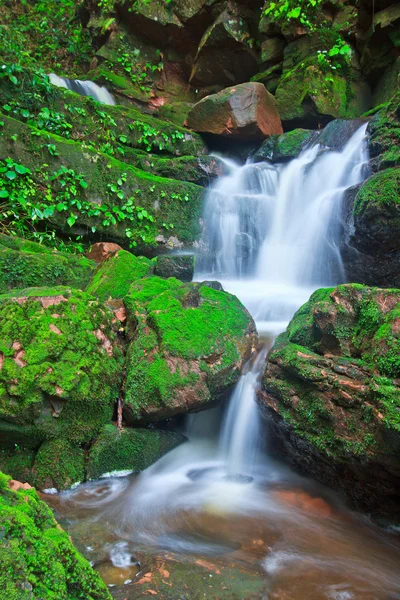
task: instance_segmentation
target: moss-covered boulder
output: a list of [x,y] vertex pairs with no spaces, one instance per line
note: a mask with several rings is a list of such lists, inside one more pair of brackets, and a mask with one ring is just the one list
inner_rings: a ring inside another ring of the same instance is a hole
[[41,244],[19,238],[4,235],[0,233],[0,295],[14,288],[24,288],[32,286],[63,285],[79,288],[85,288],[95,269],[95,263],[83,257],[65,253],[54,251]]
[[348,235],[342,253],[348,277],[353,281],[384,286],[393,286],[400,287],[400,167],[384,169],[371,176],[361,185],[351,189],[347,193],[347,221]]
[[275,448],[285,453],[296,467],[333,487],[343,489],[359,508],[366,508],[378,512],[399,512],[400,488],[400,387],[400,290],[371,288],[353,283],[315,292],[307,303],[295,314],[286,332],[279,337],[270,355],[264,379],[260,402],[272,425],[276,442]]
[[114,425],[106,425],[91,448],[88,457],[87,475],[88,479],[96,479],[103,475],[117,471],[131,471],[138,472],[146,469],[160,458],[185,440],[184,436],[176,432],[151,429],[124,429],[120,431]]
[[276,97],[279,113],[285,128],[298,127],[316,128],[321,124],[325,124],[333,119],[342,118],[355,118],[359,117],[370,108],[371,102],[369,89],[366,83],[361,79],[358,71],[354,70],[351,75],[344,76],[334,71],[327,76],[322,69],[315,58],[302,62],[283,74],[276,92]]
[[122,352],[119,347],[112,322],[113,315],[89,294],[66,287],[32,288],[0,296],[0,433],[5,434],[11,446],[15,443],[15,434],[21,436],[25,446],[31,440],[34,447],[40,440],[62,438],[74,444],[89,441],[112,416],[114,403],[118,397],[122,374]]
[[36,455],[29,481],[33,483],[35,487],[41,490],[49,489],[64,490],[69,488],[73,485],[85,481],[85,467],[84,452],[82,448],[76,444],[72,444],[65,438],[47,440],[41,445]]
[[154,270],[154,263],[145,257],[138,257],[127,251],[121,249],[101,264],[93,277],[86,290],[89,293],[103,301],[111,299],[123,299],[128,292],[132,283],[138,279],[151,275]]
[[127,356],[124,414],[128,422],[135,424],[161,420],[177,414],[203,409],[219,397],[238,380],[243,364],[249,357],[257,341],[254,323],[249,314],[236,297],[200,284],[185,284],[175,279],[164,279],[154,277],[141,280],[132,286],[125,300],[128,310],[128,334],[131,340]]
[[39,498],[35,490],[27,486],[10,481],[10,478],[0,473],[0,529],[1,533],[0,552],[0,586],[2,597],[11,600],[30,600],[34,598],[40,598],[44,600],[69,600],[83,598],[90,600],[111,600],[111,596],[101,578],[92,568],[87,560],[83,558],[73,546],[68,536],[56,522],[50,509]]
[[276,135],[272,136],[265,141],[258,150],[254,158],[255,161],[259,161],[270,160],[274,162],[282,162],[294,159],[299,156],[299,155],[306,145],[312,141],[315,136],[315,132],[305,129],[296,129],[278,136]]
[[218,93],[207,96],[195,105],[189,113],[187,121],[189,127],[198,132],[227,136],[240,136],[245,139],[262,139],[267,136],[282,133],[282,127],[274,98],[261,83],[249,82],[224,89]]
[[400,93],[398,90],[389,102],[383,106],[372,118],[368,126],[370,155],[373,160],[373,165],[375,170],[379,170],[400,165]]

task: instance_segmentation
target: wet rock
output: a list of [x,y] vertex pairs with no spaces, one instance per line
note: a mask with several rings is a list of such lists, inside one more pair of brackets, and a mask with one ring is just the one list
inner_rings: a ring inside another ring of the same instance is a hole
[[367,123],[367,120],[359,119],[353,119],[349,120],[341,119],[336,119],[328,124],[319,135],[317,140],[319,144],[335,151],[341,151],[353,135],[362,125]]
[[400,290],[372,288],[355,284],[348,284],[333,288],[318,290],[294,316],[286,332],[279,337],[270,355],[259,400],[265,415],[269,418],[274,440],[271,445],[287,456],[296,468],[335,488],[344,490],[358,508],[370,510],[377,514],[399,514],[400,484],[400,430],[396,406],[400,403],[399,377],[400,373],[400,328],[399,324]]
[[346,210],[345,225],[347,233],[341,251],[348,277],[353,281],[375,285],[400,288],[400,167],[386,169],[373,175],[362,184],[346,191],[345,204]]
[[188,116],[188,126],[197,132],[228,136],[240,136],[246,139],[259,139],[270,135],[282,133],[281,124],[275,101],[262,84],[253,82],[249,82],[226,89],[218,93],[206,97],[193,107]]
[[202,282],[202,285],[209,287],[215,290],[222,291],[224,291],[221,283],[217,281],[207,281],[207,280]]
[[165,278],[174,277],[184,282],[188,282],[192,281],[194,272],[195,259],[194,255],[161,255],[157,257],[155,269],[155,275]]
[[273,162],[284,162],[298,157],[302,150],[317,137],[316,132],[305,129],[297,129],[279,136],[272,136],[263,143],[254,156],[254,161],[259,162],[269,160]]
[[236,297],[198,283],[184,284],[176,279],[164,279],[155,277],[141,280],[132,286],[125,302],[128,309],[127,335],[131,341],[127,357],[127,372],[124,414],[128,423],[135,424],[161,420],[182,413],[204,409],[220,397],[237,381],[244,363],[251,354],[256,342],[255,325],[249,314]]
[[151,429],[136,429],[124,428],[121,432],[114,425],[106,425],[96,439],[89,452],[87,468],[87,479],[96,479],[105,474],[117,471],[131,471],[138,472],[147,468],[168,452],[186,440],[184,436],[176,432]]

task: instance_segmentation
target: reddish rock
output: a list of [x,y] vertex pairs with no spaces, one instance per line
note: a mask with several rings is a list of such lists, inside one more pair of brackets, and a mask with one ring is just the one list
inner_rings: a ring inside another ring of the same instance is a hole
[[85,255],[88,259],[93,260],[98,263],[102,263],[103,262],[112,255],[122,249],[118,244],[107,242],[100,242],[92,245],[90,249]]
[[283,133],[281,122],[274,97],[267,91],[263,84],[255,82],[248,82],[224,89],[216,94],[209,95],[195,105],[189,113],[187,121],[188,127],[199,133],[207,133],[226,136],[231,135],[239,136],[250,139],[262,139],[268,136]]
[[8,483],[8,488],[12,490],[13,491],[17,491],[21,489],[25,490],[32,489],[33,489],[32,486],[27,483],[22,483],[18,481],[14,480],[10,480]]

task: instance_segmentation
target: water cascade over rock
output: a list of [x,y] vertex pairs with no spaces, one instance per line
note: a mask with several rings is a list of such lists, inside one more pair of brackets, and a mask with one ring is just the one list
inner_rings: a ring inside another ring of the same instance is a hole
[[65,88],[75,92],[83,96],[89,96],[101,103],[109,105],[115,105],[115,100],[106,87],[97,84],[91,81],[85,81],[77,79],[71,79],[60,77],[53,73],[49,74],[49,76],[51,83],[56,86]]

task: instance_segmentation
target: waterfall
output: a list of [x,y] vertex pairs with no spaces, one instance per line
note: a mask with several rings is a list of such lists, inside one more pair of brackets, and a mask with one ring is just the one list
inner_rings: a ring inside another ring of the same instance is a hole
[[65,88],[84,96],[89,96],[101,103],[109,105],[115,105],[115,101],[112,95],[108,91],[106,87],[102,87],[91,81],[76,80],[60,77],[53,73],[50,73],[49,78],[51,83],[56,86]]
[[250,163],[240,166],[229,160],[224,160],[229,174],[220,178],[209,191],[204,213],[204,231],[200,247],[204,249],[197,262],[196,280],[218,279],[226,290],[236,294],[249,309],[264,340],[264,347],[247,367],[232,393],[218,436],[214,434],[219,416],[217,408],[190,416],[187,434],[189,442],[170,452],[137,478],[132,501],[127,504],[121,528],[128,528],[136,538],[147,544],[189,551],[208,552],[209,544],[171,534],[171,522],[178,528],[182,514],[210,513],[252,515],[265,509],[260,482],[276,481],[280,476],[276,467],[262,452],[262,429],[256,400],[267,354],[276,334],[283,330],[295,311],[317,287],[346,280],[339,250],[342,204],[345,189],[361,181],[367,174],[368,157],[365,124],[355,132],[341,151],[333,151],[316,142],[302,152],[299,157],[285,164]]
[[305,302],[316,288],[344,282],[346,278],[339,248],[343,232],[341,221],[344,193],[347,188],[360,182],[368,175],[368,151],[366,139],[367,124],[363,124],[351,137],[341,151],[331,150],[319,143],[317,135],[310,147],[305,148],[297,158],[287,163],[275,164],[269,162],[253,163],[249,160],[244,166],[225,160],[228,174],[220,178],[208,192],[204,214],[204,230],[200,246],[206,250],[198,257],[196,279],[219,279],[225,288],[239,297],[256,320],[259,331],[274,334],[282,330],[300,305]]

